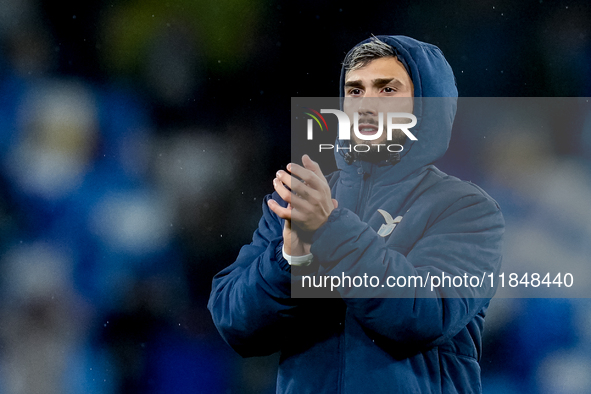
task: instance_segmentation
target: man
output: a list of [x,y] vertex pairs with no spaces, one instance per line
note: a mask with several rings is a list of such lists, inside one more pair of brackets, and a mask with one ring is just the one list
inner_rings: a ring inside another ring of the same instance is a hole
[[[240,355],[253,356],[281,352],[277,384],[277,393],[480,393],[481,338],[485,312],[495,289],[488,283],[481,287],[391,287],[377,287],[392,292],[372,299],[370,289],[339,288],[340,299],[291,299],[291,271],[303,270],[321,275],[377,276],[381,281],[389,277],[452,278],[497,275],[501,263],[500,244],[505,225],[498,205],[479,187],[444,174],[431,164],[447,150],[454,116],[457,94],[453,72],[438,48],[403,36],[376,36],[359,44],[346,56],[341,76],[341,95],[345,112],[359,114],[359,134],[367,136],[377,135],[377,105],[373,99],[402,98],[419,121],[412,130],[418,140],[393,135],[404,146],[400,153],[372,150],[363,154],[341,148],[335,155],[339,170],[325,178],[318,165],[305,155],[301,166],[291,162],[273,181],[275,193],[265,199],[263,216],[250,244],[242,248],[236,262],[215,276],[208,308],[221,335]],[[358,135],[351,142],[362,142]]]

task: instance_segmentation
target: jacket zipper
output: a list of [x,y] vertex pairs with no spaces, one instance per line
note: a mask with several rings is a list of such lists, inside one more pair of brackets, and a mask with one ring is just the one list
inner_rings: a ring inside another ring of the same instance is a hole
[[362,166],[360,169],[360,174],[362,178],[361,180],[361,184],[359,196],[356,206],[356,212],[360,219],[363,217],[365,206],[363,203],[367,198],[369,194],[371,187],[371,177],[373,170],[373,164],[370,168],[370,173],[364,171]]
[[[358,199],[356,204],[355,213],[361,218],[362,218],[365,206],[363,203],[367,198],[371,189],[371,175],[373,171],[373,165],[371,165],[369,173],[364,170],[362,165],[359,168],[359,173],[361,177],[361,185]],[[340,333],[339,345],[340,347],[340,367],[337,393],[344,393],[344,378],[346,358],[345,349],[346,343],[345,326],[346,316],[345,319],[342,323],[342,329]]]

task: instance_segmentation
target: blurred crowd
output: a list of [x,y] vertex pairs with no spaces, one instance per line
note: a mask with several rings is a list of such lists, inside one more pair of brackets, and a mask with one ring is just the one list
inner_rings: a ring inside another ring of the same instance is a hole
[[[506,1],[415,2],[394,7],[389,1],[375,2],[393,19],[350,26],[356,11],[329,0],[325,4],[254,0],[197,1],[179,0],[168,2],[132,0],[73,2],[59,6],[35,0],[0,0],[0,386],[0,394],[69,393],[109,394],[158,393],[273,393],[277,356],[242,360],[220,339],[205,308],[213,275],[234,260],[241,245],[248,243],[257,223],[263,196],[271,191],[272,174],[289,161],[289,97],[336,95],[339,67],[346,50],[371,34],[404,34],[439,45],[454,68],[461,96],[591,96],[589,18],[583,1],[548,6],[540,0],[519,6]],[[591,112],[584,106],[567,119],[551,118],[516,127],[469,115],[458,121],[450,150],[440,166],[454,175],[478,183],[501,204],[507,223],[505,261],[550,270],[566,261],[588,266],[591,253]],[[486,329],[483,367],[484,393],[591,393],[591,304],[585,299],[505,299],[493,300]]]
[[[245,52],[252,37],[242,34],[252,26],[246,1],[234,0],[228,9],[189,1],[166,4],[159,2],[98,2],[55,9],[43,3],[32,1],[4,1],[0,5],[0,180],[0,317],[0,393],[136,393],[195,392],[220,393],[243,385],[237,358],[216,334],[205,306],[213,274],[232,259],[235,251],[227,246],[247,242],[249,235],[236,232],[255,223],[262,192],[252,193],[258,181],[248,177],[266,167],[265,125],[249,114],[248,104],[234,105],[226,91],[234,82],[207,82],[248,68]],[[227,379],[228,370],[238,378]]]

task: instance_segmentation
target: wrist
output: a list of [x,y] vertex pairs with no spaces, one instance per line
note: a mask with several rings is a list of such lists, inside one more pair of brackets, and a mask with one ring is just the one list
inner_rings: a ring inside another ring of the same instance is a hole
[[311,264],[313,260],[313,254],[309,253],[305,255],[293,256],[288,254],[285,249],[285,243],[282,247],[282,253],[284,258],[288,263],[289,265],[294,266],[307,266]]
[[306,243],[304,244],[297,243],[299,244],[292,245],[292,242],[284,240],[283,249],[285,253],[291,256],[301,256],[310,254],[311,245]]

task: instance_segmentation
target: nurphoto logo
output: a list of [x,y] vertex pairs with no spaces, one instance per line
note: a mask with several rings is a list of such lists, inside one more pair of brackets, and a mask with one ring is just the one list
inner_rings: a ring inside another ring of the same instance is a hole
[[[387,112],[385,118],[385,124],[386,139],[383,138],[384,130],[384,114],[379,112],[377,118],[379,124],[362,124],[360,128],[359,113],[355,112],[352,127],[349,117],[345,112],[334,109],[320,109],[320,112],[308,107],[304,107],[308,112],[304,113],[310,117],[307,121],[307,140],[313,140],[315,122],[321,131],[328,130],[328,126],[326,121],[322,114],[332,114],[336,115],[338,123],[338,140],[347,141],[352,139],[351,129],[354,134],[353,141],[358,143],[347,146],[328,144],[319,144],[319,152],[330,149],[354,151],[357,152],[367,152],[374,147],[379,153],[380,149],[385,149],[391,152],[400,152],[404,149],[401,144],[395,143],[387,144],[393,141],[393,130],[400,130],[411,140],[415,141],[418,139],[408,130],[417,124],[417,119],[413,114],[404,112]],[[373,141],[378,143],[366,143],[363,141]]]

